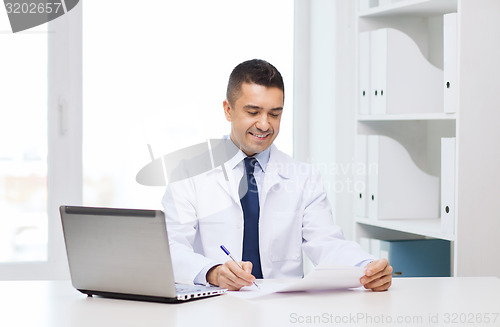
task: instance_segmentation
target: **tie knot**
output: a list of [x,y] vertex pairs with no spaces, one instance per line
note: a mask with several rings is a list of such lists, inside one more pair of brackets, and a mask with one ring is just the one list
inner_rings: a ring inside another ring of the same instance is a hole
[[257,159],[253,157],[247,157],[244,159],[245,165],[245,169],[248,175],[249,174],[253,174],[254,172],[255,166],[257,162]]

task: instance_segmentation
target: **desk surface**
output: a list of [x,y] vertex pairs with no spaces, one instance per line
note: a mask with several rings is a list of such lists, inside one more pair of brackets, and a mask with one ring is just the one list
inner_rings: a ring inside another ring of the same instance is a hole
[[359,289],[314,293],[273,294],[255,300],[246,300],[226,295],[178,304],[168,304],[121,300],[96,297],[88,298],[74,289],[69,281],[0,281],[0,326],[48,326],[52,327],[95,326],[233,326],[364,326],[368,325],[381,326],[389,325],[400,326],[500,326],[500,279],[493,277],[464,277],[460,278],[395,278],[390,291],[378,293]]

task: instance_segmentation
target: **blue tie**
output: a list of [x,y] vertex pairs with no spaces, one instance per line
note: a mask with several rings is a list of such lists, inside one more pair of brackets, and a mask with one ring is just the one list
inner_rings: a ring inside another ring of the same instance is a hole
[[257,278],[263,278],[262,274],[259,250],[259,211],[260,211],[258,190],[254,174],[254,170],[257,160],[253,157],[246,157],[244,160],[245,165],[246,179],[244,175],[240,181],[239,190],[240,200],[244,216],[243,252],[242,257],[243,261],[249,261],[253,263],[252,274]]

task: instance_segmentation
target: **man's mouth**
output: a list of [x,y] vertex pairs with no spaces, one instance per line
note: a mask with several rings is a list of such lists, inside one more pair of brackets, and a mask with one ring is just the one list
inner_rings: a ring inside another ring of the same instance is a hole
[[248,132],[252,135],[260,139],[264,139],[270,135],[270,133],[263,133],[263,134]]

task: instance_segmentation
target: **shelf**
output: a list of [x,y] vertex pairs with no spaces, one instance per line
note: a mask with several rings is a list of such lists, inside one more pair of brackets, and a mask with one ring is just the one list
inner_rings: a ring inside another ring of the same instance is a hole
[[357,13],[359,17],[374,17],[399,16],[423,16],[440,15],[453,12],[457,12],[457,0],[404,0],[400,1],[394,2],[389,5],[374,7]]
[[439,218],[429,219],[411,219],[389,220],[378,220],[356,217],[355,219],[356,223],[372,226],[393,230],[411,234],[416,234],[428,237],[442,239],[450,241],[454,241],[454,235],[445,234],[441,232],[441,222]]
[[404,121],[427,120],[456,120],[457,116],[456,114],[434,113],[424,113],[422,114],[387,114],[361,115],[357,114],[357,120],[362,122],[379,121]]

